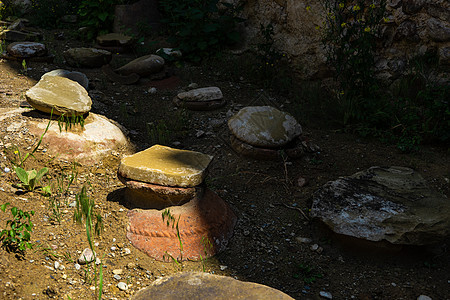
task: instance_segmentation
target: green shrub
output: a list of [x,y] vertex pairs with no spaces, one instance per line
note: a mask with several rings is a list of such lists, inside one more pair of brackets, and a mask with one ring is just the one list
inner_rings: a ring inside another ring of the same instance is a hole
[[182,51],[184,58],[193,61],[200,61],[202,57],[212,55],[223,49],[223,48],[239,41],[240,35],[236,27],[237,23],[242,20],[236,16],[241,6],[225,3],[220,3],[221,9],[218,8],[219,0],[160,0],[158,5],[163,16],[162,22],[167,25],[168,34],[170,35],[168,41],[173,44]]
[[[0,241],[2,242],[2,246],[6,248],[9,251],[22,252],[26,250],[27,248],[32,249],[31,237],[31,233],[33,228],[33,225],[30,219],[33,214],[34,216],[34,211],[23,211],[15,206],[10,209],[13,219],[7,221],[6,224],[7,228],[3,229],[0,233]],[[5,211],[7,206],[11,204],[6,203],[0,206],[0,210]]]

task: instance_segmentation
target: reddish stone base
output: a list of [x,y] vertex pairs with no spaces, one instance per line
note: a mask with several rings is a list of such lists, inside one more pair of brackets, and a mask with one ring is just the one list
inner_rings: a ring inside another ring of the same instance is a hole
[[[228,205],[216,194],[210,190],[206,190],[202,197],[196,197],[181,206],[174,206],[167,208],[175,220],[175,226],[172,226],[173,222],[167,225],[168,217],[163,220],[162,215],[165,210],[157,210],[153,209],[149,210],[133,209],[128,212],[129,222],[127,229],[127,237],[136,248],[144,252],[151,257],[160,261],[171,261],[172,259],[183,260],[192,260],[196,261],[210,257],[223,250],[226,246],[233,233],[233,230],[237,220],[236,216]],[[182,252],[177,234],[176,224],[178,220],[178,229],[182,244]]]

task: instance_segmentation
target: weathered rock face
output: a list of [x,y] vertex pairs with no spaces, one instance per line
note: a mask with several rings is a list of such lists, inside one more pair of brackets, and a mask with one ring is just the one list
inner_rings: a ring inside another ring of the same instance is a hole
[[200,185],[206,175],[207,168],[212,159],[209,155],[193,151],[175,149],[168,147],[159,145],[155,145],[148,149],[122,159],[118,171],[119,175],[125,178],[144,182],[167,186],[190,187]]
[[95,68],[100,67],[110,62],[112,58],[112,54],[108,51],[94,48],[72,48],[62,52],[67,64],[73,67],[80,67]]
[[385,240],[394,244],[423,245],[436,243],[450,235],[450,201],[443,195],[428,188],[424,179],[412,169],[399,167],[382,168],[378,167],[373,167],[365,171],[330,182],[317,191],[313,198],[313,204],[311,210],[311,216],[318,218],[327,225],[335,232],[341,234],[372,241],[380,241]]
[[172,259],[166,253],[170,254],[173,258],[181,260],[199,260],[202,258],[211,257],[224,249],[232,235],[234,227],[236,223],[236,216],[228,205],[217,194],[207,189],[205,193],[180,206],[172,206],[167,208],[178,225],[180,237],[183,245],[183,251],[181,255],[180,250],[180,245],[176,228],[171,220],[167,225],[168,218],[163,219],[162,214],[165,210],[147,209],[149,210],[133,209],[128,212],[129,224],[127,227],[127,237],[135,247],[155,259],[162,261],[169,261]]
[[300,124],[289,114],[278,110],[269,106],[255,106],[251,107],[246,107],[242,109],[228,121],[229,130],[239,139],[251,145],[258,147],[274,148],[285,145],[297,137],[301,135],[302,131]]
[[86,75],[80,72],[74,71],[70,71],[62,69],[57,69],[46,73],[42,75],[41,79],[42,78],[46,76],[55,76],[64,77],[72,80],[79,83],[82,86],[87,90],[89,85],[89,81]]
[[37,56],[42,56],[47,54],[47,50],[44,44],[35,42],[15,42],[8,45],[7,48],[8,53],[13,56],[19,58],[27,58]]
[[155,55],[145,55],[147,56],[140,57],[119,68],[114,71],[122,75],[129,75],[135,73],[142,77],[144,77],[152,74],[157,73],[163,70],[165,62],[163,58],[159,56]]
[[90,111],[92,105],[92,101],[83,87],[76,82],[67,78],[56,76],[44,76],[38,83],[26,92],[27,101],[35,108],[43,112],[49,113],[53,110],[53,114],[59,115],[64,114],[69,116],[76,115],[82,115]]
[[[326,14],[320,1],[294,0],[260,0],[256,5],[254,1],[248,1],[244,8],[243,17],[247,19],[244,31],[248,45],[264,42],[260,30],[260,25],[272,24],[274,28],[274,45],[279,51],[287,54],[294,66],[301,66],[301,71],[297,74],[304,79],[314,79],[329,76],[330,72],[323,72],[329,68],[325,65],[326,57],[321,43],[322,25]],[[399,72],[389,66],[397,66],[399,62],[409,62],[414,57],[434,52],[443,47],[449,47],[450,43],[449,31],[450,27],[450,2],[446,0],[427,1],[423,0],[388,0],[386,6],[386,21],[383,25],[381,42],[377,50],[377,60],[387,60],[387,67],[383,70],[379,70],[379,76],[390,83],[409,71],[405,68]],[[444,81],[449,79],[449,71],[445,71],[441,74],[435,74]],[[395,38],[396,34],[403,38]]]
[[238,300],[249,299],[272,300],[283,300],[294,299],[280,291],[264,285],[248,282],[239,281],[230,277],[221,276],[198,272],[190,272],[188,273],[179,273],[172,276],[162,278],[157,280],[150,286],[137,292],[131,299],[136,300],[158,299],[165,300],[192,299],[207,299],[222,300],[234,299]]

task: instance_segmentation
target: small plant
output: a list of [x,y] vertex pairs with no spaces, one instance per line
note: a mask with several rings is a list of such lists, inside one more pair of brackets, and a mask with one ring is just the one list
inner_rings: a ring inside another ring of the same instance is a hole
[[[31,249],[33,244],[30,242],[31,238],[31,233],[33,228],[33,224],[31,221],[31,216],[34,215],[34,211],[23,211],[14,206],[10,209],[13,219],[7,221],[6,224],[7,228],[2,230],[0,233],[0,238],[3,247],[5,247],[8,251],[21,252],[25,251],[27,248]],[[1,204],[0,208],[4,213],[10,203],[6,203],[2,205]]]
[[116,0],[82,0],[79,6],[78,14],[81,18],[81,25],[88,28],[86,35],[87,40],[92,40],[98,35],[104,34],[110,31],[112,27],[114,18],[114,8],[118,1]]
[[158,124],[150,123],[146,123],[147,129],[147,133],[151,144],[157,144],[166,145],[170,142],[171,134],[165,122],[164,121],[160,121],[156,123]]
[[310,284],[314,282],[318,279],[323,278],[323,275],[315,270],[315,268],[309,265],[305,264],[299,264],[297,267],[297,272],[292,276],[296,279],[302,278],[302,279],[306,284]]
[[204,259],[202,255],[200,255],[200,259],[202,263],[202,268],[203,272],[206,272],[206,268],[205,265],[207,261],[208,257],[208,250],[212,250],[213,248],[213,246],[209,238],[205,236],[203,236],[202,239],[203,248],[205,256],[205,258]]
[[[174,219],[176,218],[171,214],[170,209],[165,209],[162,213],[162,220],[166,222],[167,226],[168,227],[172,226],[172,228],[176,230],[177,237],[179,242],[180,258],[180,262],[182,262],[183,258],[183,245],[179,229],[179,222],[181,215],[178,216],[178,219]],[[177,260],[173,258],[173,256],[166,252],[166,254],[174,260],[179,266],[179,264]]]
[[22,61],[22,70],[23,74],[27,75],[28,70],[26,61],[24,58]]
[[[87,190],[86,186],[83,186],[80,193],[76,194],[76,207],[73,218],[75,222],[81,224],[84,218],[86,225],[86,231],[88,236],[88,240],[90,245],[92,244],[91,239],[91,233],[94,226],[94,231],[96,235],[100,235],[103,229],[103,224],[101,215],[99,214],[94,215],[94,210],[95,204],[94,200],[90,198],[87,194]],[[95,227],[94,224],[94,218],[95,220]]]
[[14,171],[22,183],[20,184],[15,185],[16,187],[24,189],[27,191],[33,191],[37,188],[39,187],[39,183],[41,178],[48,172],[48,168],[45,167],[37,171],[33,169],[29,171],[27,171],[20,167],[15,167]]
[[72,128],[72,126],[80,125],[82,129],[84,128],[85,120],[83,115],[78,115],[72,114],[71,118],[65,114],[63,114],[57,119],[58,123],[58,126],[61,133],[64,126],[65,131]]

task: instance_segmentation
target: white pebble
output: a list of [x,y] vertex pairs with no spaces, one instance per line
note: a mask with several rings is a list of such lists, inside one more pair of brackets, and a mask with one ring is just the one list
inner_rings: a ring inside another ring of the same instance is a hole
[[81,267],[80,264],[77,263],[74,265],[76,270],[80,270]]
[[9,173],[11,171],[10,168],[6,167],[5,166],[4,171],[5,173]]
[[128,286],[127,284],[123,282],[119,282],[117,285],[117,286],[120,290],[124,291],[128,290]]

